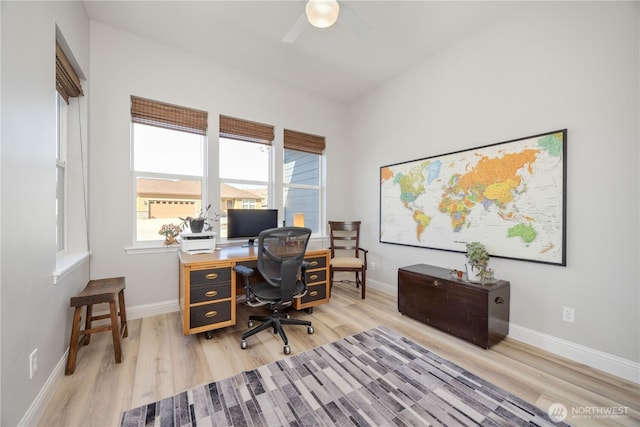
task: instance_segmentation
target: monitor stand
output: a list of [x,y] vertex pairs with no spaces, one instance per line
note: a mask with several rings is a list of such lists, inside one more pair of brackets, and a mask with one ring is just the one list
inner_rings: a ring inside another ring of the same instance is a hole
[[251,247],[255,246],[255,238],[250,238],[252,239],[249,239],[247,244],[242,245],[242,247]]

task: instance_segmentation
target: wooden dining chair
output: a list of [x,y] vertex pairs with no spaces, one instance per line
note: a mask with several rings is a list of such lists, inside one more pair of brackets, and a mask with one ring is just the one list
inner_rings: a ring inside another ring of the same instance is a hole
[[361,287],[361,297],[365,300],[366,282],[367,258],[368,251],[359,246],[360,237],[359,234],[361,221],[351,221],[347,222],[333,221],[329,221],[330,231],[330,275],[331,287],[333,284],[334,272],[354,272],[356,287]]

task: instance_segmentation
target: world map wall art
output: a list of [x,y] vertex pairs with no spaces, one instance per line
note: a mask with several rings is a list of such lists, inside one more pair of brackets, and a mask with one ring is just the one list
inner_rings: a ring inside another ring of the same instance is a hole
[[565,129],[441,155],[380,167],[380,242],[451,251],[466,252],[466,242],[478,241],[484,244],[492,257],[514,259],[566,266],[566,170],[567,130]]

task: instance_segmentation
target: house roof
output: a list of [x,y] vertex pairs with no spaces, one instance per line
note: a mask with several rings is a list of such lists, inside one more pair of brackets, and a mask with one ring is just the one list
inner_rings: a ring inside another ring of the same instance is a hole
[[[199,181],[179,180],[177,181],[141,178],[137,180],[137,189],[138,193],[147,195],[151,194],[158,195],[163,195],[167,197],[190,197],[199,198],[201,193],[201,187]],[[262,195],[243,190],[221,182],[221,198],[226,199],[254,199],[259,200],[263,199]]]

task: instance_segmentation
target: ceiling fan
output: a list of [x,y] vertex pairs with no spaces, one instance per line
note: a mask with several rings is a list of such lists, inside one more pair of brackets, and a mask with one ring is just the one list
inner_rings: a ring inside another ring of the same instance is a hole
[[308,0],[304,11],[289,30],[282,40],[283,42],[291,44],[297,39],[310,24],[319,28],[327,28],[333,25],[339,17],[342,24],[346,26],[354,32],[362,36],[366,36],[370,30],[370,25],[348,6],[344,3],[336,0]]

